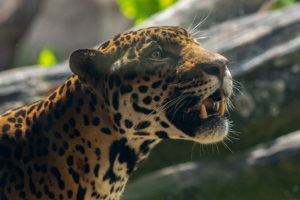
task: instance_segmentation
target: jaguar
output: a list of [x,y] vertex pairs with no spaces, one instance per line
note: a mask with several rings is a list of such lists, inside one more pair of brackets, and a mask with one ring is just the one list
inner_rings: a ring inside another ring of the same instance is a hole
[[73,52],[69,60],[70,70],[75,73],[46,98],[29,105],[6,111],[0,118],[0,200],[67,199],[86,199],[119,200],[129,177],[160,141],[167,139],[189,140],[204,144],[220,142],[229,135],[229,123],[225,115],[226,103],[232,94],[232,78],[227,66],[229,61],[220,54],[206,50],[195,40],[191,33],[180,27],[163,26],[145,28],[119,34],[100,45],[99,49],[80,49]]

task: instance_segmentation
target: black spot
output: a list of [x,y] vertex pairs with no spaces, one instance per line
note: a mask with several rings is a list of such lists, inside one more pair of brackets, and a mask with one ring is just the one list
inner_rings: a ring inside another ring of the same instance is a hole
[[113,106],[115,110],[118,110],[119,106],[119,95],[118,91],[116,91],[113,93],[112,102]]
[[85,150],[83,146],[81,145],[77,145],[79,144],[75,145],[75,149],[83,154],[85,153]]
[[117,125],[120,126],[120,121],[122,117],[123,116],[119,113],[116,113],[114,116],[114,120]]
[[133,100],[138,101],[138,95],[135,93],[134,92],[131,96]]
[[127,119],[124,121],[126,128],[131,128],[133,125],[132,121],[131,121]]
[[[25,109],[23,109],[19,110],[19,111],[15,113],[15,117],[19,117],[20,116],[25,117],[26,112]],[[41,102],[42,104],[42,101]]]
[[150,150],[149,145],[155,141],[156,140],[145,140],[140,147],[140,151],[144,154],[148,153]]
[[55,132],[54,135],[56,139],[61,139],[62,137],[62,136],[59,132]]
[[148,121],[143,121],[141,122],[135,126],[135,130],[139,130],[144,129],[150,126],[152,124]]
[[154,89],[158,87],[159,87],[162,82],[162,80],[158,80],[160,81],[154,82],[152,85],[153,90]]
[[65,88],[65,83],[60,87],[59,92],[60,96],[63,92],[64,86]]
[[65,150],[63,148],[59,148],[58,153],[59,156],[63,156],[65,154]]
[[90,169],[89,164],[85,164],[84,167],[84,172],[87,173],[91,170]]
[[61,190],[63,190],[65,188],[65,184],[63,180],[61,179],[61,175],[59,171],[56,167],[51,167],[50,172],[51,170],[51,172],[57,179],[58,185]]
[[155,96],[154,99],[156,102],[160,100],[160,97],[159,96]]
[[128,53],[127,57],[128,59],[132,59],[136,57],[135,49],[133,48],[131,48]]
[[12,123],[15,123],[16,121],[16,119],[11,117],[7,119],[9,120],[8,121]]
[[69,88],[70,87],[72,82],[70,81],[72,80],[68,80],[66,86]]
[[121,94],[124,94],[128,93],[132,91],[132,86],[128,85],[122,85],[120,89]]
[[110,129],[108,128],[102,128],[101,131],[102,132],[108,135],[112,134],[111,133]]
[[127,35],[126,38],[128,40],[130,40],[131,37],[129,36],[131,35]]
[[122,164],[122,163],[126,163],[127,165],[127,171],[126,171],[128,175],[132,173],[136,164],[137,160],[137,156],[135,153],[134,149],[131,149],[127,144],[126,146],[127,141],[126,137],[121,139],[116,141],[111,145],[109,153],[109,159],[110,165],[108,170],[105,174],[103,178],[104,181],[108,179],[109,179],[110,184],[114,183],[120,180],[120,177],[119,177],[115,174],[113,170],[114,168],[114,164],[117,157],[118,157],[118,161]]
[[141,93],[146,93],[148,89],[148,87],[143,85],[142,86],[138,86],[140,87],[138,88]]
[[113,40],[114,41],[116,41],[120,36],[120,34],[119,34],[115,36]]
[[68,190],[67,195],[69,199],[71,199],[73,195],[73,194],[72,190]]
[[98,117],[94,117],[92,121],[92,123],[94,126],[98,126],[100,123],[100,119]]
[[68,156],[66,161],[69,166],[72,166],[73,164],[73,157],[74,156],[70,155]]
[[167,88],[167,84],[165,84],[162,86],[162,90],[165,91]]
[[140,106],[136,103],[134,103],[132,104],[135,111],[138,112],[145,114],[149,114],[154,110],[150,110],[146,108]]
[[33,110],[35,107],[35,105],[33,105],[27,110],[27,114],[30,114]]
[[79,175],[73,168],[69,168],[69,172],[72,176],[75,183],[78,183],[79,181]]
[[77,193],[76,200],[81,200],[85,199],[86,189],[87,188],[82,188],[80,184],[79,185]]
[[57,94],[55,91],[49,98],[49,100],[54,100]]
[[3,188],[6,186],[7,179],[8,175],[7,173],[2,173],[2,176],[0,180],[0,187]]
[[93,171],[95,176],[98,177],[99,176],[98,171],[99,173],[100,164],[96,164]]
[[26,197],[26,195],[24,191],[20,191],[19,193],[19,197],[21,197],[23,199],[27,198]]
[[140,131],[136,132],[134,132],[134,135],[145,136],[151,135],[149,134],[151,133]]
[[0,145],[0,156],[5,158],[9,158],[11,154],[11,150],[10,147],[9,147],[5,145]]
[[160,123],[162,127],[166,128],[170,127],[169,126],[166,122],[162,121]]
[[72,128],[73,126],[73,129],[76,125],[76,122],[74,118],[72,116],[69,120],[69,122]]
[[38,104],[37,111],[38,111],[42,108],[43,102],[44,101],[40,101],[39,106]]
[[15,132],[15,136],[18,140],[22,135],[22,131],[19,129],[18,128]]
[[69,148],[69,143],[67,141],[63,141],[63,143],[62,143],[64,148],[67,149]]
[[95,150],[95,154],[98,156],[100,156],[101,152],[99,148],[96,148]]
[[121,84],[122,83],[120,77],[117,75],[115,75],[115,83],[118,88]]
[[40,199],[42,197],[42,193],[43,192],[39,191],[37,193],[36,191],[36,195],[35,193],[37,199]]
[[130,72],[126,72],[124,75],[124,79],[127,80],[134,80],[132,79],[136,78],[137,74],[137,72],[133,71],[128,71]]
[[76,91],[80,91],[81,87],[81,84],[78,79],[75,81],[75,85]]
[[79,132],[76,128],[73,132],[74,136],[80,137],[78,136],[80,136],[80,130]]
[[83,115],[84,125],[88,126],[89,124],[89,119],[88,115]]
[[29,126],[30,126],[30,118],[28,116],[26,119],[26,125]]
[[168,139],[169,138],[167,133],[164,131],[158,131],[154,133],[160,138],[163,139]]
[[5,124],[4,126],[3,124],[2,131],[4,133],[5,133],[10,129],[10,125],[9,124]]
[[21,128],[22,126],[22,124],[15,124],[14,127],[17,128]]
[[114,75],[110,75],[108,79],[109,87],[111,90],[113,88],[114,84]]
[[149,81],[151,79],[147,76],[146,76],[144,77],[143,78],[144,81]]
[[149,105],[151,103],[152,99],[150,96],[148,96],[143,99],[144,104]]
[[44,163],[41,167],[41,172],[43,173],[47,173],[47,167]]
[[109,46],[110,41],[107,41],[101,45],[101,49],[104,50],[106,47],[107,49],[108,44]]
[[120,44],[120,41],[116,41],[115,44],[117,46],[121,45]]
[[65,123],[63,126],[63,130],[64,132],[68,132],[69,128],[69,125]]

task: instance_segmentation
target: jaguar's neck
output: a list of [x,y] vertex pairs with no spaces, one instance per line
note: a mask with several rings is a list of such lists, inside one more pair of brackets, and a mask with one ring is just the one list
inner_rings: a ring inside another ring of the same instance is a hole
[[36,103],[31,114],[37,118],[39,132],[49,138],[49,148],[51,148],[47,161],[47,165],[55,164],[62,167],[59,170],[60,174],[67,174],[69,182],[65,183],[66,187],[78,188],[79,195],[83,195],[88,199],[94,199],[108,195],[113,195],[115,199],[119,198],[130,175],[144,159],[148,156],[150,151],[160,140],[156,139],[130,138],[126,137],[130,130],[121,134],[119,128],[112,123],[109,112],[104,103],[85,86],[80,81],[75,75],[69,79],[62,85],[44,100]]

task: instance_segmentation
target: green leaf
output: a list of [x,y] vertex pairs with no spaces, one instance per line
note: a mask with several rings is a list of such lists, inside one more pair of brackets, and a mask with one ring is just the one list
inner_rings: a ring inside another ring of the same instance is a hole
[[139,24],[152,15],[174,4],[177,0],[118,0],[118,3],[121,11],[127,18],[135,20],[135,24]]
[[38,64],[42,66],[43,67],[49,67],[55,65],[57,63],[57,59],[53,50],[49,48],[45,47],[40,53],[38,59]]

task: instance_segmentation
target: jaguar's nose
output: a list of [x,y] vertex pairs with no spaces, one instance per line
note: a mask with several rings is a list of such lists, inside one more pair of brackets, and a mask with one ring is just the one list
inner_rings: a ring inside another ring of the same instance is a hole
[[206,63],[203,67],[203,70],[206,74],[216,76],[221,79],[224,77],[224,74],[227,68],[228,67],[226,67],[229,61],[224,57],[221,58],[216,60],[210,63]]

